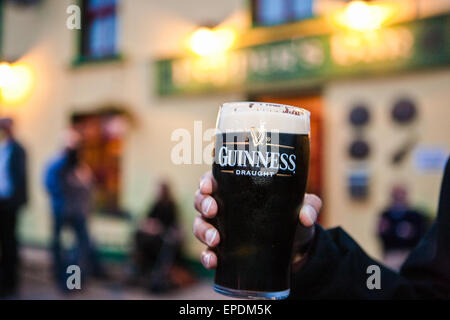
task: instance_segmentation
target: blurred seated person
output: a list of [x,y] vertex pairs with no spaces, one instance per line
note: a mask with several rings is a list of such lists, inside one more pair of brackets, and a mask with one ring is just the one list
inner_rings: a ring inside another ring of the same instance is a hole
[[384,254],[384,264],[389,267],[395,270],[399,270],[402,264],[411,250],[417,245],[425,233],[427,225],[426,217],[420,212],[411,207],[408,202],[408,194],[406,188],[399,186],[394,186],[391,193],[392,202],[390,206],[382,212],[378,227],[378,234],[382,242]]
[[[135,257],[139,275],[143,276],[151,282],[148,285],[150,290],[156,292],[165,291],[177,286],[181,286],[192,281],[190,277],[181,267],[181,243],[182,237],[178,224],[176,204],[172,196],[170,188],[168,183],[164,181],[160,183],[157,198],[154,204],[149,210],[147,216],[139,226],[135,236],[135,246],[136,244]],[[149,280],[146,275],[150,275]]]

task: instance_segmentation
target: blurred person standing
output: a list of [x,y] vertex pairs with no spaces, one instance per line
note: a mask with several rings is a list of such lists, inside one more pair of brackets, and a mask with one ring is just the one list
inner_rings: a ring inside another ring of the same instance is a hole
[[420,212],[412,208],[408,202],[408,193],[405,187],[398,185],[393,187],[391,194],[391,204],[387,209],[382,212],[378,226],[378,234],[382,242],[384,254],[384,264],[394,270],[398,271],[411,250],[415,247],[426,232],[427,222],[425,216]]
[[10,296],[16,292],[18,284],[18,271],[19,265],[18,242],[16,236],[17,216],[19,209],[27,202],[27,184],[26,153],[24,149],[21,145],[15,138],[13,132],[13,120],[8,118],[4,118],[0,120],[0,247],[0,297]]
[[[66,133],[63,150],[55,157],[50,161],[45,171],[44,179],[45,186],[50,198],[51,205],[53,213],[53,232],[52,249],[54,269],[57,282],[61,289],[66,290],[66,268],[72,264],[76,264],[81,267],[83,275],[90,274],[98,276],[102,276],[103,272],[98,261],[94,246],[91,242],[87,225],[87,220],[91,210],[91,194],[93,183],[93,176],[89,167],[80,159],[80,150],[82,143],[82,137],[76,130],[70,129]],[[68,227],[72,229],[75,234],[78,247],[74,258],[70,259],[66,251],[62,248],[61,237],[63,227]]]

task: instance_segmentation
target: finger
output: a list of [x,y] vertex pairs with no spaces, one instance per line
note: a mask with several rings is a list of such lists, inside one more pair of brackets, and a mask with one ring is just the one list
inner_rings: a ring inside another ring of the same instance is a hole
[[303,206],[302,207],[300,211],[299,218],[302,225],[306,227],[310,227],[313,226],[317,219],[318,214],[312,206],[308,204],[307,204]]
[[208,269],[213,269],[217,267],[217,257],[215,253],[209,250],[206,250],[201,253],[201,261],[204,267]]
[[217,246],[220,241],[220,237],[218,231],[210,224],[205,221],[199,216],[197,216],[194,221],[193,226],[193,232],[197,239],[198,239],[203,243],[210,247],[213,247]]
[[321,210],[322,206],[322,200],[317,196],[313,194],[305,194],[304,203],[305,204],[311,205],[318,214]]
[[200,180],[200,185],[199,189],[201,194],[209,195],[216,191],[217,187],[217,184],[215,180],[211,171],[205,173]]
[[217,203],[216,202],[213,197],[206,195],[201,194],[199,191],[197,191],[194,200],[194,205],[195,209],[205,217],[208,218],[212,218],[216,216],[218,209]]
[[201,203],[205,196],[201,194],[199,190],[198,189],[195,193],[194,200],[194,207],[200,214],[201,212]]
[[306,227],[311,227],[317,220],[317,218],[322,206],[322,202],[320,198],[315,195],[311,194],[306,194],[304,200],[303,205],[300,211],[299,218],[301,223]]

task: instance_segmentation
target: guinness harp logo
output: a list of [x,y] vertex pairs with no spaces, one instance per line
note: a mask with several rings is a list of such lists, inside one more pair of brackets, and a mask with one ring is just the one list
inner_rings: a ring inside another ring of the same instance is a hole
[[266,132],[264,128],[260,128],[252,127],[250,130],[251,135],[254,146],[258,146],[264,143],[265,141],[266,136]]

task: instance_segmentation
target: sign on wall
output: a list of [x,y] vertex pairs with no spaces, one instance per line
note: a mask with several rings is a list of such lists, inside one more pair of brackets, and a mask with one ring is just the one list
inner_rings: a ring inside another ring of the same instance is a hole
[[449,155],[448,151],[444,147],[434,146],[429,146],[425,145],[417,148],[414,152],[414,160],[415,168],[421,173],[439,173],[443,172]]
[[341,77],[357,75],[383,73],[445,65],[450,64],[450,15],[446,15],[404,23],[368,32],[350,32],[304,37],[242,48],[219,55],[208,57],[189,56],[181,58],[160,60],[156,61],[157,79],[157,92],[161,95],[170,95],[188,93],[198,93],[222,90],[244,90],[249,92],[268,89],[305,87]]

